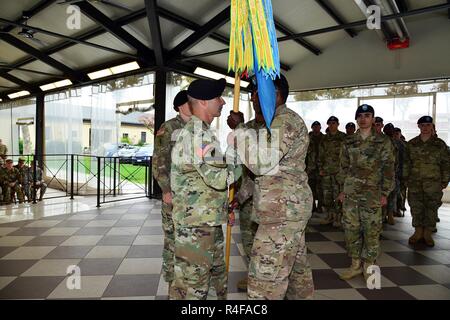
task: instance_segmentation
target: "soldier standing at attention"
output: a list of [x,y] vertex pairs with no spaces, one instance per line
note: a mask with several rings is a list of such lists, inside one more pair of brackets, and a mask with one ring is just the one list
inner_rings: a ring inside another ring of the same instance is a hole
[[384,126],[384,125],[383,121],[384,122],[383,118],[377,116],[376,118],[375,116],[375,122],[374,124],[376,131],[377,134],[383,134],[382,130]]
[[[276,109],[273,121],[266,135],[259,131],[259,142],[265,137],[270,143],[270,147],[259,150],[258,143],[241,148],[245,135],[244,130],[238,130],[233,133],[237,138],[237,152],[240,159],[255,175],[254,204],[254,212],[257,217],[259,224],[253,244],[249,268],[248,291],[248,298],[254,300],[264,299],[279,300],[286,298],[290,300],[312,298],[314,289],[311,269],[308,262],[305,240],[305,232],[307,224],[312,214],[312,206],[313,198],[305,169],[305,160],[308,148],[309,140],[308,130],[302,119],[297,113],[286,107],[286,101],[289,94],[289,85],[285,77],[282,75],[274,81],[276,92]],[[229,137],[228,143],[233,146],[234,140]],[[256,155],[257,161],[251,161],[251,155]],[[253,98],[259,100],[257,95]]]
[[327,123],[329,131],[322,140],[319,147],[319,153],[318,162],[323,192],[324,204],[327,214],[327,218],[321,224],[328,224],[333,223],[334,227],[341,227],[341,207],[336,199],[340,192],[339,185],[336,180],[336,176],[340,168],[340,150],[346,136],[344,133],[338,130],[339,120],[335,116],[331,116],[328,120]]
[[373,127],[374,119],[374,110],[372,106],[365,104],[358,107],[355,117],[360,129],[353,135],[346,138],[341,153],[341,168],[338,176],[338,180],[343,190],[338,197],[339,201],[343,202],[343,224],[348,255],[352,258],[352,263],[349,269],[343,272],[339,277],[343,280],[349,280],[363,273],[367,281],[367,268],[374,264],[379,254],[379,241],[382,228],[382,206],[387,205],[387,197],[394,187],[394,156],[393,147],[388,137],[377,133]]
[[394,139],[396,140],[399,147],[399,171],[400,175],[399,178],[400,182],[400,186],[398,195],[397,200],[397,212],[395,216],[403,217],[406,210],[405,204],[406,200],[406,188],[404,184],[403,173],[404,159],[406,144],[402,139],[401,129],[397,127],[394,130]]
[[225,102],[221,96],[226,85],[225,78],[216,81],[200,79],[191,83],[188,89],[188,98],[192,116],[190,120],[180,132],[172,152],[171,179],[171,187],[173,198],[173,218],[175,229],[175,254],[174,269],[175,277],[170,290],[170,299],[191,299],[206,300],[210,287],[215,289],[218,299],[226,299],[227,293],[227,278],[224,257],[224,238],[221,224],[227,223],[228,203],[228,178],[234,166],[228,167],[220,150],[220,144],[210,127],[212,120],[220,115]]
[[395,130],[393,123],[389,123],[384,126],[383,131],[385,135],[389,137],[392,143],[394,148],[395,162],[395,186],[393,191],[389,194],[387,206],[383,208],[383,218],[387,218],[387,223],[391,225],[395,224],[394,214],[399,210],[397,207],[397,199],[400,189],[400,184],[401,170],[400,161],[403,161],[403,156],[402,159],[400,154],[401,150],[401,143],[394,138]]
[[352,122],[350,122],[346,124],[345,128],[346,130],[346,134],[347,136],[350,135],[354,134],[356,130],[356,127],[354,123]]
[[[314,121],[311,127],[313,131],[309,132],[310,142],[306,159],[306,170],[308,174],[308,182],[313,193],[314,200],[313,201],[313,212],[322,213],[323,201],[323,195],[321,183],[321,178],[319,172],[318,164],[319,156],[319,147],[322,140],[325,135],[321,131],[321,125],[319,121]],[[316,199],[317,201],[317,207],[316,204]]]
[[423,239],[426,245],[431,247],[435,245],[432,236],[433,229],[436,228],[436,223],[438,210],[442,203],[443,190],[448,186],[450,173],[449,170],[449,157],[448,148],[445,142],[434,135],[433,128],[433,119],[429,116],[424,116],[419,119],[417,123],[420,130],[420,135],[414,138],[407,143],[405,153],[405,159],[403,171],[403,178],[408,189],[408,202],[411,208],[412,220],[412,224],[415,229],[414,233],[409,239],[409,243],[413,245]]
[[176,95],[173,102],[173,107],[179,114],[174,118],[163,123],[157,132],[154,145],[155,145],[152,161],[152,170],[153,176],[157,181],[162,191],[162,226],[164,233],[163,264],[163,274],[165,281],[169,283],[169,287],[174,278],[173,264],[174,258],[174,228],[172,216],[172,193],[170,185],[171,153],[175,143],[176,135],[190,119],[191,115],[190,109],[188,104],[187,91],[183,90]]

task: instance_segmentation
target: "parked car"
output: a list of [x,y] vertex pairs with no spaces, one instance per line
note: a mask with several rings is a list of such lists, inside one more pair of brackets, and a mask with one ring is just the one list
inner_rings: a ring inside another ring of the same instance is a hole
[[150,158],[153,154],[153,145],[144,145],[138,150],[132,158],[132,161],[133,165],[148,165],[149,163]]
[[138,150],[138,147],[132,146],[127,146],[120,149],[119,150],[115,156],[118,156],[120,159],[120,163],[132,163],[132,158]]

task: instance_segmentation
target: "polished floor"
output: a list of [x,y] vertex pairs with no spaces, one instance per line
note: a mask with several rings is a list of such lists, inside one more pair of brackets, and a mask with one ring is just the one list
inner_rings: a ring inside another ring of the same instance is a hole
[[[22,209],[17,206],[0,212],[0,230],[0,299],[167,299],[167,286],[161,276],[163,236],[161,226],[160,205],[158,201],[145,199],[113,204],[96,210],[90,200],[74,201],[63,200],[59,203],[40,204]],[[351,262],[346,254],[343,233],[329,226],[318,225],[318,215],[312,219],[307,232],[307,245],[315,283],[315,299],[450,299],[450,205],[444,205],[439,213],[441,221],[438,225],[438,232],[434,237],[437,245],[431,249],[421,245],[413,249],[406,241],[412,232],[411,219],[408,213],[405,218],[396,218],[397,222],[394,226],[385,226],[381,241],[382,251],[378,261],[381,268],[381,290],[368,290],[361,276],[350,281],[339,280],[338,275]],[[246,299],[246,294],[237,292],[236,283],[246,275],[247,267],[244,259],[238,225],[233,228],[229,280],[229,299]],[[77,265],[81,272],[81,289],[69,290],[71,279],[68,275],[68,267]],[[29,213],[20,215],[21,210],[27,209]]]

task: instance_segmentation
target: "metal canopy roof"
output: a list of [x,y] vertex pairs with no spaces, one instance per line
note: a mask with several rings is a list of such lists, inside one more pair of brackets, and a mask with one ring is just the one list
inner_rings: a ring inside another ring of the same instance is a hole
[[[137,61],[142,69],[162,68],[191,73],[199,66],[226,73],[228,58],[227,51],[230,31],[229,14],[230,1],[196,0],[101,0],[15,0],[0,2],[0,97],[4,99],[8,93],[24,89],[37,94],[40,85],[67,78],[77,85],[90,81],[86,73],[126,62]],[[336,64],[341,64],[336,52],[332,58],[326,55],[344,42],[348,55],[358,55],[358,49],[362,46],[377,48],[384,47],[387,55],[386,41],[405,34],[411,37],[411,41],[431,36],[435,33],[425,26],[433,19],[435,28],[450,30],[450,1],[443,0],[272,0],[278,36],[283,40],[279,42],[282,69],[289,79],[293,90],[324,86],[351,84],[349,80],[317,81],[313,83],[308,81],[309,75],[302,74],[302,69],[311,72],[311,64],[320,72],[320,59],[332,60]],[[431,7],[432,11],[424,10],[419,14],[383,22],[378,39],[367,35],[375,32],[367,30],[363,24],[357,24],[344,28],[346,24],[367,19],[357,2],[367,6],[378,4],[383,8],[383,16],[413,12],[419,9]],[[69,30],[66,23],[70,17],[69,6],[63,1],[72,3],[80,8],[80,29]],[[345,25],[332,32],[314,33],[301,37],[300,33]],[[372,79],[358,78],[355,72],[353,82],[384,80],[383,76],[378,75]],[[394,73],[394,80],[403,81],[409,79],[410,74]],[[431,74],[437,77],[450,74],[448,59],[440,74]],[[408,34],[409,23],[414,24],[414,34]],[[21,30],[32,34],[33,40],[21,34]],[[446,45],[444,49],[449,49],[443,56],[450,56],[450,47]],[[430,57],[436,63],[445,63],[434,57]],[[439,41],[450,43],[450,36]],[[347,66],[348,76],[352,75],[351,67]],[[121,4],[129,9],[119,8],[116,4]],[[429,77],[429,72],[417,73]],[[412,46],[422,45],[419,41]],[[407,55],[410,47],[402,54]],[[378,58],[368,56],[367,60]],[[413,67],[420,69],[420,64]]]

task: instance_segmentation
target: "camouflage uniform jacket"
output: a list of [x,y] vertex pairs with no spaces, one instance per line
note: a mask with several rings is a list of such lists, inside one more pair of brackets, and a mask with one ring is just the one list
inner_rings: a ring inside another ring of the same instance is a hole
[[171,191],[170,186],[171,153],[176,140],[176,136],[183,127],[184,127],[185,123],[179,114],[177,116],[163,123],[157,132],[154,143],[155,147],[152,162],[152,172],[153,176],[157,181],[163,193],[167,193]]
[[306,161],[306,165],[308,174],[312,174],[316,172],[319,173],[319,169],[318,165],[319,159],[319,147],[321,142],[325,136],[321,131],[318,135],[314,135],[312,131],[309,134],[310,139],[310,143],[308,149]]
[[403,172],[403,177],[409,186],[416,181],[432,180],[439,181],[442,186],[447,185],[449,181],[450,172],[449,171],[449,154],[447,145],[444,141],[436,137],[432,137],[424,143],[421,139],[419,135],[407,143],[405,151],[405,158]]
[[2,144],[0,144],[0,155],[6,155],[8,151],[8,149],[6,145]]
[[7,168],[3,169],[1,178],[2,184],[6,185],[6,184],[10,183],[15,182],[21,183],[21,176],[19,171],[17,168],[13,167],[11,170],[5,169]]
[[21,184],[28,184],[29,182],[28,177],[29,167],[25,165],[21,168],[17,165],[13,167],[16,168],[18,170],[20,178],[19,180]]
[[325,175],[334,175],[338,173],[340,169],[339,163],[340,151],[344,141],[346,138],[346,134],[338,130],[334,135],[327,133],[323,138],[320,143],[319,148],[319,153],[318,160],[319,172],[323,171]]
[[[172,151],[171,178],[171,187],[173,195],[173,219],[175,224],[187,227],[216,226],[226,223],[228,207],[228,177],[235,167],[224,162],[224,158],[220,150],[220,144],[209,125],[193,115],[190,120],[180,132]],[[213,146],[202,159],[198,154],[209,145]]]
[[[237,153],[241,161],[255,174],[254,207],[258,223],[262,224],[279,223],[286,221],[299,221],[305,219],[303,210],[297,209],[305,206],[305,201],[312,201],[312,195],[305,170],[305,160],[309,142],[309,135],[305,124],[299,115],[284,105],[277,107],[270,129],[270,134],[265,135],[258,134],[259,142],[249,146],[248,152],[244,152],[238,145]],[[257,161],[251,161],[245,154],[256,155]],[[265,138],[268,143],[267,148],[262,148],[261,143]],[[243,140],[238,138],[238,143]]]
[[371,135],[364,140],[359,130],[353,135],[346,137],[341,150],[340,163],[340,170],[337,179],[341,189],[348,196],[364,201],[363,205],[370,207],[379,207],[381,196],[387,197],[394,188],[395,184],[394,170],[395,158],[393,145],[388,136],[377,134],[372,128]]
[[[244,204],[245,202],[253,197],[253,193],[255,182],[254,184],[255,177],[253,173],[248,169],[244,166],[240,184],[238,192],[236,194],[236,198],[240,204]],[[238,129],[250,129],[257,130],[264,129],[266,124],[262,123],[263,124],[256,122],[256,119],[252,119],[246,123],[238,125]]]

